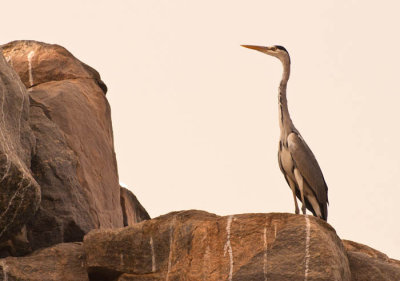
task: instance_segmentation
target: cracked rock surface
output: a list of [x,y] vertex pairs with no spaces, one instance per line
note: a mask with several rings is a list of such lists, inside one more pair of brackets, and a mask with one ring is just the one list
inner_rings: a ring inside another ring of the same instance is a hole
[[0,242],[5,242],[17,234],[32,217],[39,205],[40,201],[40,187],[36,181],[32,176],[30,169],[31,165],[31,158],[35,148],[35,140],[34,135],[29,125],[29,97],[25,87],[15,72],[9,65],[0,52],[0,184],[1,188],[0,197]]

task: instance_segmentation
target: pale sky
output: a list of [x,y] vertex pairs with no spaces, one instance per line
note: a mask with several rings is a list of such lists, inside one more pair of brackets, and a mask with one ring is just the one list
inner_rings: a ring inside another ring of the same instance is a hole
[[293,121],[315,154],[328,184],[330,202],[328,220],[340,237],[369,245],[400,260],[400,241],[399,210],[400,184],[398,180],[400,169],[399,131],[400,105],[399,66],[400,62],[399,15],[400,5],[398,1],[306,1],[210,1],[165,0],[75,1],[8,1],[3,5],[0,19],[2,44],[17,39],[31,39],[62,45],[83,61],[98,70],[109,89],[107,96],[111,105],[114,133],[120,180],[132,190],[152,217],[178,210],[199,209],[222,215],[256,212],[294,212],[292,195],[278,167],[277,152],[279,135],[277,91],[282,71],[281,65],[277,59],[240,47],[240,44],[284,45],[291,55],[292,69],[288,87],[289,108]]

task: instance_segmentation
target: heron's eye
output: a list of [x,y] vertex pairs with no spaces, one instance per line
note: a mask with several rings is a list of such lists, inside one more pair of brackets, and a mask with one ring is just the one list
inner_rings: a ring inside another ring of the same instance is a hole
[[274,46],[272,47],[271,48],[272,51],[276,51],[277,49],[278,48]]

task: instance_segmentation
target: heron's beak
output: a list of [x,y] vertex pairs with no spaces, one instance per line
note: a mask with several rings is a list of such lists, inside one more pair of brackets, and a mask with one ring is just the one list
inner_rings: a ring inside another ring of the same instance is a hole
[[243,47],[259,51],[265,53],[269,50],[269,47],[260,46],[250,45],[240,45]]

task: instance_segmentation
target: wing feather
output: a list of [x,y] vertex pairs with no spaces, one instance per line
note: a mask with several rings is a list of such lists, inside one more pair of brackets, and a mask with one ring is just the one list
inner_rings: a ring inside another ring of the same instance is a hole
[[324,179],[322,172],[316,159],[314,155],[311,150],[303,139],[299,134],[293,132],[289,134],[287,139],[288,143],[288,147],[296,167],[314,192],[319,203],[326,206],[328,202],[328,188]]

